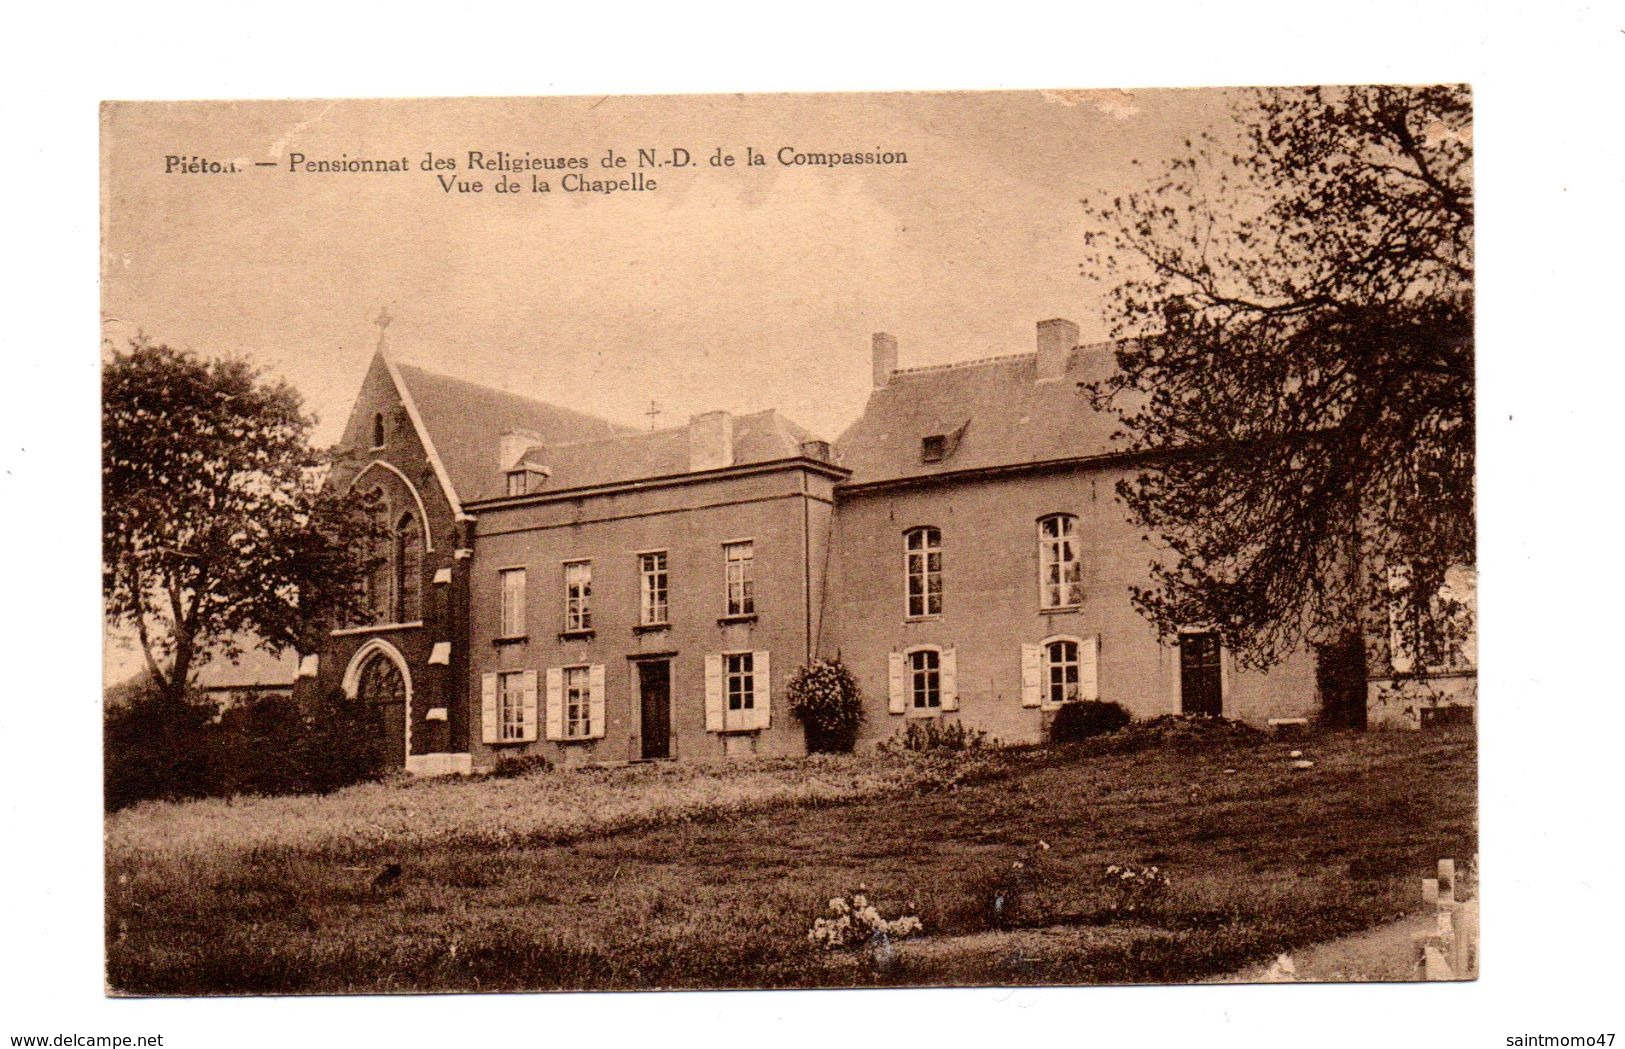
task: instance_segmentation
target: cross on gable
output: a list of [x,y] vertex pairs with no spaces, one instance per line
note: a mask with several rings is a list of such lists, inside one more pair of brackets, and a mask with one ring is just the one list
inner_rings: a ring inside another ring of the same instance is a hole
[[378,328],[379,334],[378,345],[381,350],[384,344],[386,330],[393,319],[386,305],[381,308],[377,318],[374,319],[373,324]]

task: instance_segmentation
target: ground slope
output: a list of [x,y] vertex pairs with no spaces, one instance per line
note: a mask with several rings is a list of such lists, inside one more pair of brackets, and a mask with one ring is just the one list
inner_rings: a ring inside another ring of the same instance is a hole
[[[841,790],[842,763],[824,763],[818,791],[766,788],[808,775],[794,765],[734,772],[672,772],[697,803],[598,827],[578,819],[569,833],[359,838],[317,845],[214,833],[209,850],[185,847],[186,809],[159,807],[119,814],[108,824],[108,982],[116,992],[144,994],[1188,981],[1232,973],[1289,951],[1390,921],[1420,906],[1416,882],[1444,855],[1466,862],[1476,851],[1475,746],[1468,732],[1437,734],[1336,734],[1294,744],[1264,739],[1081,744],[915,764],[880,775],[873,759],[846,759],[859,787]],[[888,914],[913,905],[927,934],[893,952],[826,953],[810,947],[805,933],[833,895],[863,886]],[[400,793],[395,802],[437,827],[479,818],[483,786],[510,807],[526,794],[582,797],[582,774],[557,772],[514,782],[364,788]],[[1109,864],[1157,865],[1170,887],[1131,910],[1101,876]],[[339,821],[356,803],[341,796],[299,799],[304,827]],[[767,802],[701,805],[742,775]],[[617,787],[614,773],[592,774],[624,795],[641,781],[658,800],[661,773],[633,772]],[[370,879],[389,862],[402,866],[398,882],[374,891]],[[1314,767],[1293,768],[1292,749],[1303,748]]]

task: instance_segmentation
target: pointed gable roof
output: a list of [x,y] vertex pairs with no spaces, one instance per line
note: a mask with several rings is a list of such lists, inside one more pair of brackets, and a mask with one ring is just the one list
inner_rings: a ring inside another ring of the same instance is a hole
[[[1028,353],[954,364],[894,371],[887,385],[873,390],[861,416],[837,441],[839,464],[853,472],[847,486],[1109,454],[1119,450],[1110,439],[1118,424],[1114,413],[1094,410],[1080,385],[1106,378],[1115,367],[1111,343],[1073,348],[1063,377],[1038,382],[1036,354]],[[935,435],[945,438],[940,459],[924,461],[921,442]]]
[[502,494],[504,478],[497,460],[502,436],[508,430],[530,431],[548,442],[580,442],[636,432],[633,428],[616,424],[602,418],[516,394],[433,373],[414,366],[389,362],[427,450],[445,472],[442,482],[451,486],[460,504]]

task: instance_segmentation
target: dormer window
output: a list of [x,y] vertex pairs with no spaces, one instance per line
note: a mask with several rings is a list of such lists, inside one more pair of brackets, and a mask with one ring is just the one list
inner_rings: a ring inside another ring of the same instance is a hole
[[[968,419],[963,422],[942,432],[924,436],[921,440],[921,461],[927,463],[942,462],[954,456],[970,424]],[[945,425],[942,420],[937,420],[937,425]]]
[[506,495],[517,496],[539,491],[550,473],[547,467],[531,462],[526,462],[505,473],[506,481]]

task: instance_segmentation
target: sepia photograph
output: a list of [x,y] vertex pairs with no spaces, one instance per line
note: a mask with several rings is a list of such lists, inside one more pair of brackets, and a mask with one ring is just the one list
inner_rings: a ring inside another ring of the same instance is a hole
[[1473,89],[1446,83],[1237,88],[103,103],[100,115],[105,992],[115,997],[632,990],[1462,981],[1479,978],[1477,513]]

